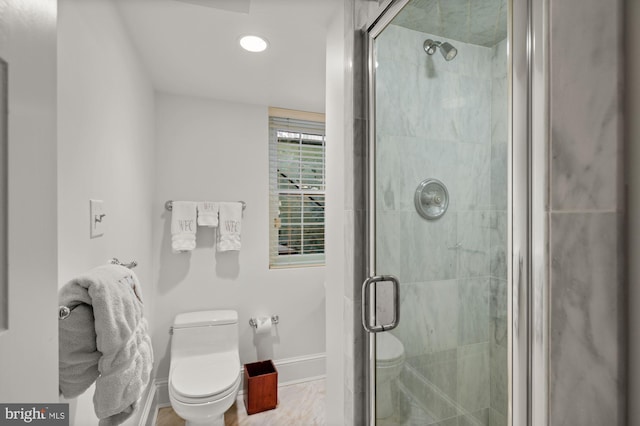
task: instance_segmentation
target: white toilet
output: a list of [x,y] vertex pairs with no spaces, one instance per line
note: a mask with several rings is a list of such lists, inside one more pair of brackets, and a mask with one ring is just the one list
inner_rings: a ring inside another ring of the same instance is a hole
[[238,349],[238,316],[235,310],[219,310],[184,313],[177,315],[174,320],[171,347],[171,361],[168,385],[171,405],[176,413],[186,421],[186,426],[206,425],[211,426],[224,426],[224,414],[233,404],[237,396],[241,380],[241,368]]
[[376,417],[383,419],[392,416],[394,411],[391,389],[392,382],[400,375],[405,360],[404,347],[401,341],[389,332],[385,332],[376,334]]

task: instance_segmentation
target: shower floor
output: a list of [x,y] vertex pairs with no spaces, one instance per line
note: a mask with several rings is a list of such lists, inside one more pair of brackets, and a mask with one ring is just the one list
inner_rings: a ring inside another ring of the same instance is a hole
[[[325,379],[278,387],[278,405],[276,409],[251,415],[247,415],[242,395],[239,395],[234,404],[225,414],[225,426],[267,426],[298,425],[319,426],[325,424]],[[185,421],[176,414],[171,407],[159,408],[156,426],[185,426]]]

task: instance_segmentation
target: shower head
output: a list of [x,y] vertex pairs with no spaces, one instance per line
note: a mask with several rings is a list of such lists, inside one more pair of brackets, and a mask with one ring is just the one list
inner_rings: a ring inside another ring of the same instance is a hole
[[443,42],[435,41],[431,39],[428,39],[424,42],[423,47],[425,51],[428,55],[433,55],[439,47],[441,53],[446,61],[450,61],[455,58],[457,54],[457,50],[454,46],[447,42]]
[[448,42],[444,42],[439,46],[442,54],[446,61],[450,61],[456,57],[457,53],[457,49],[449,43]]

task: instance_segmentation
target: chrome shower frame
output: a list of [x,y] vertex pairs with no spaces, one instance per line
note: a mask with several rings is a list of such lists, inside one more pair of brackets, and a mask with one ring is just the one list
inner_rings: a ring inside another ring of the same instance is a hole
[[[548,230],[547,217],[548,195],[547,173],[548,139],[548,0],[527,0],[520,2],[508,0],[508,84],[509,88],[508,215],[508,253],[512,254],[508,267],[508,417],[508,426],[546,426],[548,422],[548,284]],[[376,270],[375,221],[375,59],[374,42],[376,38],[410,0],[387,0],[382,3],[376,18],[365,30],[368,74],[367,106],[368,112],[367,183],[368,275],[374,275]],[[375,426],[376,380],[376,334],[366,333],[369,355],[367,359],[367,411],[365,415],[367,425]]]

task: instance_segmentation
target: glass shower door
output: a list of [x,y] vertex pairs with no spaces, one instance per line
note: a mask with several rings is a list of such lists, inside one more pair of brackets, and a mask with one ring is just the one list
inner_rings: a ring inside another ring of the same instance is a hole
[[397,2],[395,15],[370,33],[370,66],[372,98],[370,220],[372,240],[371,269],[374,281],[363,286],[364,313],[363,322],[370,333],[375,359],[375,425],[507,425],[508,405],[507,271],[508,177],[507,3],[501,0],[483,2],[412,0]]

